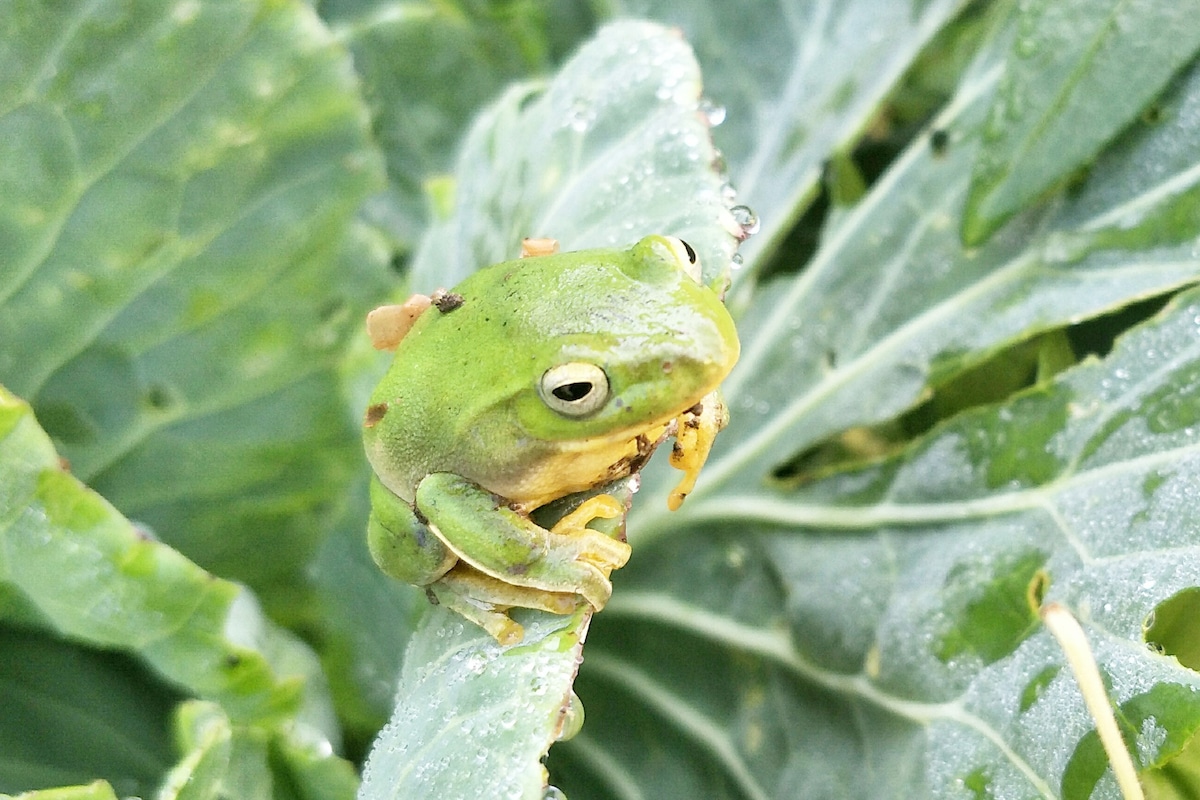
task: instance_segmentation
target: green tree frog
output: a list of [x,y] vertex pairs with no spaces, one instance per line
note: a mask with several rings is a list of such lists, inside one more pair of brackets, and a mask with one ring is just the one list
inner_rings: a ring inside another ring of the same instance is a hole
[[599,611],[611,595],[610,574],[630,558],[628,543],[587,527],[592,520],[619,517],[626,507],[609,494],[593,495],[547,530],[534,522],[529,513],[551,501],[605,485],[638,471],[662,439],[676,437],[670,462],[685,473],[667,504],[676,509],[691,487],[727,414],[716,390],[738,358],[739,344],[733,322],[717,294],[702,284],[694,249],[676,238],[652,234],[626,250],[605,249],[558,253],[554,240],[527,240],[522,257],[481,269],[453,289],[373,311],[367,326],[377,347],[396,350],[393,362],[370,398],[364,421],[365,450],[373,469],[368,539],[373,558],[389,576],[426,588],[431,600],[445,605],[484,628],[504,645],[521,641],[524,629],[506,613],[515,606],[570,614],[582,599]]

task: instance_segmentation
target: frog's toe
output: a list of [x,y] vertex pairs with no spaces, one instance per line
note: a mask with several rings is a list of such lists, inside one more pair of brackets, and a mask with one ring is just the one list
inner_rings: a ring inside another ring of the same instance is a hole
[[587,535],[580,549],[580,559],[594,565],[606,574],[625,565],[631,556],[631,548],[628,544],[599,533],[595,531],[594,535]]
[[612,584],[605,574],[598,569],[592,568],[587,570],[583,579],[579,581],[579,594],[597,611],[602,610],[612,595]]

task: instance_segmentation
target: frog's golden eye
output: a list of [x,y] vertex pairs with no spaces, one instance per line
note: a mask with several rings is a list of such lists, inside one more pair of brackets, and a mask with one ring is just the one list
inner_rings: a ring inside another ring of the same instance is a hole
[[551,410],[568,417],[584,417],[603,407],[609,396],[609,382],[605,373],[599,366],[582,362],[570,362],[552,367],[543,374],[539,386],[541,398]]

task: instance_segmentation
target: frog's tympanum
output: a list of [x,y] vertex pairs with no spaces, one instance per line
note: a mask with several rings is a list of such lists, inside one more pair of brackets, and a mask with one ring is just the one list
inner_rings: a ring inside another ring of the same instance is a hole
[[504,645],[522,640],[524,630],[506,614],[513,606],[570,614],[582,599],[599,611],[611,595],[610,573],[630,558],[629,544],[586,526],[593,520],[621,516],[625,506],[607,493],[593,495],[547,530],[530,519],[531,511],[567,495],[596,489],[639,470],[659,441],[675,436],[671,463],[686,473],[667,503],[676,509],[689,491],[727,414],[716,389],[734,365],[740,350],[733,322],[716,293],[700,283],[694,250],[679,239],[654,234],[627,249],[557,253],[551,239],[527,242],[526,257],[483,268],[453,289],[373,311],[367,323],[377,347],[396,350],[393,363],[371,397],[364,421],[365,449],[374,471],[368,538],[373,557],[387,574],[427,589],[431,598],[478,624]]

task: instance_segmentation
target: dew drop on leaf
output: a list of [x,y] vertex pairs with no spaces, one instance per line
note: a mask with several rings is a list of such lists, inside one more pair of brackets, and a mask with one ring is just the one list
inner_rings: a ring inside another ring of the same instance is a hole
[[743,205],[738,205],[731,208],[730,211],[741,230],[741,238],[744,239],[758,232],[761,226],[760,220],[757,215],[749,206]]

